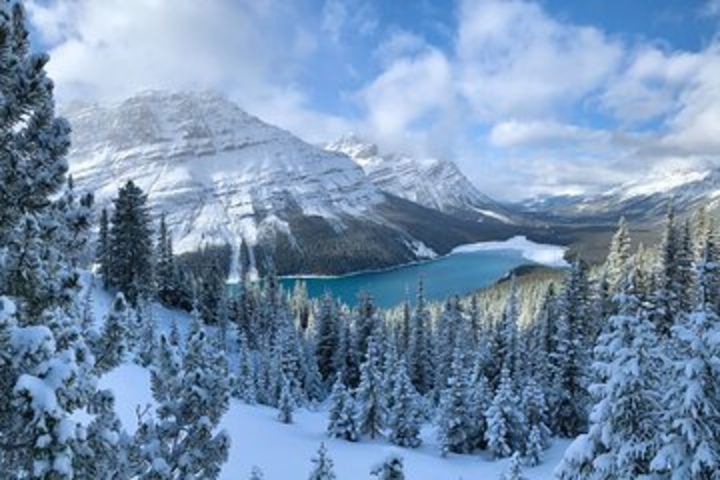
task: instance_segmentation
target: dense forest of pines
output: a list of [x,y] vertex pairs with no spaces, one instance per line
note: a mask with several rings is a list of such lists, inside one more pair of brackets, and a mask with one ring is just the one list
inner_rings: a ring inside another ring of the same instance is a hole
[[[120,191],[111,209],[94,213],[92,196],[75,194],[64,157],[69,146],[69,126],[54,114],[52,83],[43,72],[47,56],[31,52],[21,6],[0,11],[0,332],[0,477],[12,479],[216,479],[227,456],[231,437],[216,429],[232,398],[276,407],[278,421],[292,423],[296,408],[328,405],[327,435],[353,442],[382,437],[403,448],[418,448],[422,425],[436,424],[442,455],[488,452],[495,458],[513,457],[506,479],[522,479],[522,466],[539,464],[553,437],[575,438],[556,473],[560,479],[662,478],[712,480],[720,470],[720,247],[715,225],[702,210],[691,220],[677,220],[670,207],[662,243],[656,248],[632,248],[626,224],[621,221],[605,264],[590,267],[577,258],[560,281],[522,287],[512,278],[505,294],[449,298],[442,305],[429,305],[419,282],[414,300],[393,311],[380,311],[364,294],[353,309],[328,296],[312,302],[302,287],[284,293],[271,267],[260,282],[243,278],[233,289],[225,287],[226,272],[218,260],[184,262],[173,254],[171,237],[162,214],[156,221],[147,208],[145,194],[130,181]],[[156,411],[138,411],[138,432],[127,435],[115,414],[113,393],[96,388],[98,377],[129,360],[150,369]],[[99,326],[95,321],[90,286],[82,295],[81,274],[93,256],[100,287],[118,292],[110,312]],[[190,324],[159,328],[149,307],[153,301],[192,312]],[[322,444],[312,462],[311,480],[334,480],[333,461]],[[402,458],[392,455],[371,472],[378,479],[404,479]],[[81,410],[93,419],[85,426],[71,419]],[[97,242],[89,241],[96,226]],[[263,478],[258,468],[251,478]]]

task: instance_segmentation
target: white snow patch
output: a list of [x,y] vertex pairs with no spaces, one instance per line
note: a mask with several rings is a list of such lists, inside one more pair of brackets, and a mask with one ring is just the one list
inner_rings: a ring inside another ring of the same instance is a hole
[[497,212],[491,210],[476,208],[475,210],[482,215],[496,219],[504,223],[509,224],[515,224],[515,222],[507,216]]
[[[509,459],[494,461],[484,454],[474,455],[449,455],[446,459],[440,456],[434,428],[426,427],[422,434],[424,443],[419,449],[404,449],[396,447],[383,440],[365,440],[355,443],[328,438],[325,432],[327,417],[327,411],[311,411],[302,409],[295,412],[293,424],[287,425],[277,421],[277,410],[268,407],[248,406],[234,400],[219,426],[232,437],[228,462],[224,465],[220,480],[247,478],[253,466],[258,466],[263,470],[266,480],[289,480],[306,478],[311,468],[311,458],[315,455],[320,443],[324,441],[334,464],[337,477],[346,480],[366,480],[372,467],[392,453],[403,457],[406,477],[415,480],[498,478],[508,467]],[[116,411],[125,428],[132,433],[136,428],[136,405],[152,404],[149,375],[146,370],[135,365],[126,364],[104,376],[100,386],[116,390]],[[553,478],[553,471],[559,463],[569,442],[557,439],[545,455],[544,463],[537,467],[523,469],[525,476],[534,480],[549,480]]]
[[547,244],[540,244],[529,240],[524,236],[516,236],[504,241],[479,242],[456,247],[451,253],[464,253],[491,250],[515,250],[520,252],[524,258],[534,262],[553,267],[566,267],[568,264],[564,257],[567,247]]
[[413,240],[407,243],[408,246],[412,251],[416,258],[423,259],[433,259],[438,257],[438,254],[431,248],[426,245],[421,241],[417,240]]

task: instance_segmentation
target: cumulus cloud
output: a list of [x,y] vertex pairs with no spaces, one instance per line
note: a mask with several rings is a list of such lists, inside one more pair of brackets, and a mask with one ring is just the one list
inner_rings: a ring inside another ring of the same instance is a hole
[[224,92],[255,114],[312,139],[327,126],[334,127],[324,131],[339,133],[345,121],[340,118],[313,110],[309,104],[307,92],[297,86],[296,77],[319,46],[312,20],[305,16],[299,2],[282,2],[270,0],[244,0],[199,2],[192,0],[163,1],[159,0],[83,0],[69,1],[57,0],[50,2],[28,2],[30,17],[45,42],[50,45],[51,61],[48,67],[61,100],[80,98],[118,100],[146,89],[212,89]]
[[[439,37],[386,24],[372,0],[281,1],[277,0],[219,0],[205,3],[192,0],[27,0],[32,21],[53,56],[49,68],[61,99],[84,98],[119,99],[148,88],[190,89],[209,88],[223,91],[252,113],[313,141],[329,140],[349,130],[365,134],[393,148],[452,157],[484,190],[504,198],[551,191],[571,192],[603,188],[615,182],[636,178],[650,170],[720,164],[720,42],[690,52],[647,41],[611,36],[598,27],[577,24],[550,16],[540,2],[528,0],[457,0],[452,32],[438,45]],[[717,16],[717,0],[707,0],[702,14]]]

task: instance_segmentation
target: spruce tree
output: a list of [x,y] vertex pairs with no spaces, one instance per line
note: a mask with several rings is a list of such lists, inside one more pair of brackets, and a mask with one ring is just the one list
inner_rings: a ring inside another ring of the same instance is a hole
[[712,272],[720,266],[707,261],[707,252],[698,266],[697,278],[697,298],[695,310],[672,328],[673,356],[665,373],[666,381],[665,385],[662,446],[651,465],[653,470],[674,479],[712,479],[720,470],[720,362],[720,319],[707,293]]
[[334,306],[333,300],[330,294],[326,293],[321,300],[319,309],[316,320],[317,336],[317,341],[316,352],[318,368],[323,381],[327,382],[334,377],[335,371],[335,357],[338,346],[338,336],[337,331],[338,325],[338,321],[335,317]]
[[522,470],[521,457],[519,452],[515,452],[512,456],[507,471],[500,476],[500,480],[528,480],[522,474]]
[[327,429],[328,435],[334,438],[340,438],[349,441],[357,441],[358,437],[358,429],[356,421],[356,412],[354,399],[345,386],[342,380],[338,377],[333,387],[330,398],[329,422]]
[[396,367],[395,375],[394,390],[391,395],[393,400],[388,419],[388,426],[390,430],[389,438],[392,443],[404,447],[416,448],[421,444],[420,435],[421,420],[417,393],[409,378],[405,361],[401,361]]
[[293,414],[295,407],[295,400],[293,397],[291,384],[289,379],[282,373],[281,388],[278,403],[278,419],[283,423],[288,424],[293,422]]
[[449,453],[464,453],[469,451],[471,447],[472,426],[468,420],[468,394],[467,375],[464,367],[463,354],[457,347],[454,353],[450,375],[448,379],[448,384],[441,394],[438,419],[438,439],[442,455]]
[[616,231],[612,238],[607,258],[604,265],[605,277],[608,284],[608,289],[611,295],[616,293],[625,274],[632,253],[631,248],[631,239],[629,233],[628,224],[623,216],[620,220]]
[[111,219],[110,236],[110,285],[117,288],[124,293],[130,303],[135,306],[139,298],[150,298],[154,290],[153,265],[153,251],[152,232],[146,194],[130,180],[119,191],[117,197],[114,201],[114,211]]
[[525,420],[519,400],[513,389],[513,383],[507,366],[503,366],[500,378],[500,382],[491,404],[486,413],[486,420],[487,424],[486,439],[488,449],[494,458],[502,458],[510,456],[515,451],[521,451],[524,446],[524,441],[527,435]]
[[108,289],[111,280],[110,273],[111,262],[109,228],[109,219],[107,209],[103,208],[101,212],[96,253],[96,262],[99,267],[98,272],[103,281],[104,288]]
[[101,335],[99,336],[97,344],[93,348],[96,360],[96,368],[99,373],[106,373],[119,365],[122,361],[126,359],[129,349],[128,347],[130,312],[122,293],[118,293],[105,320]]
[[577,437],[569,448],[556,473],[562,479],[619,478],[640,478],[651,473],[650,464],[660,445],[658,429],[661,419],[660,387],[659,374],[663,368],[663,359],[655,329],[644,311],[638,308],[637,298],[634,294],[634,279],[631,271],[622,290],[619,314],[610,318],[608,330],[600,336],[595,352],[596,361],[592,364],[595,381],[591,388],[595,404],[590,417],[590,427],[588,432]]
[[332,459],[329,456],[324,443],[321,443],[317,453],[317,456],[312,459],[313,467],[309,476],[309,480],[336,480],[336,476],[334,472],[334,467]]
[[360,433],[369,435],[373,439],[380,435],[385,427],[387,414],[385,403],[385,392],[383,392],[382,375],[380,365],[380,356],[378,342],[374,335],[368,339],[366,359],[360,367],[360,383],[357,389],[356,397],[359,407],[358,425]]
[[433,385],[434,371],[431,358],[432,353],[431,348],[431,335],[430,314],[427,307],[424,295],[424,286],[421,278],[418,282],[416,304],[410,327],[407,357],[408,355],[408,365],[410,377],[418,392],[422,394],[429,392]]
[[374,467],[371,471],[371,475],[375,476],[379,480],[405,480],[403,460],[399,455],[392,454],[380,464]]
[[178,298],[177,273],[173,251],[172,240],[167,228],[165,212],[161,216],[157,242],[157,257],[156,268],[157,290],[158,299],[165,304],[170,306],[174,306],[178,305]]
[[0,153],[0,388],[0,471],[18,478],[71,479],[75,474],[73,467],[81,443],[74,418],[76,411],[88,407],[96,390],[93,357],[84,339],[80,314],[78,261],[83,255],[81,250],[87,243],[87,202],[73,198],[71,182],[65,183],[67,164],[64,157],[69,147],[69,124],[54,115],[53,83],[45,74],[48,55],[33,52],[25,22],[25,12],[21,2],[4,1],[0,9],[0,135],[2,139]]

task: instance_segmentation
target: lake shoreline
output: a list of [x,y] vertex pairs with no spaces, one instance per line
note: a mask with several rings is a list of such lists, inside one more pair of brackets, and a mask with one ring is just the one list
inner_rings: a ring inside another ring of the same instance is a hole
[[464,244],[456,246],[448,253],[434,257],[387,267],[360,270],[338,275],[310,274],[299,274],[283,275],[278,278],[285,280],[332,280],[350,278],[362,275],[381,273],[388,273],[400,269],[417,266],[421,266],[425,264],[447,258],[451,256],[469,253],[477,251],[510,252],[517,252],[528,261],[528,265],[536,264],[554,268],[562,268],[567,266],[567,262],[552,262],[548,263],[531,258],[530,249],[555,250],[562,258],[567,250],[566,246],[547,244],[540,244],[527,239],[525,235],[518,235],[502,241],[489,241]]

